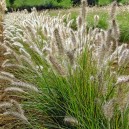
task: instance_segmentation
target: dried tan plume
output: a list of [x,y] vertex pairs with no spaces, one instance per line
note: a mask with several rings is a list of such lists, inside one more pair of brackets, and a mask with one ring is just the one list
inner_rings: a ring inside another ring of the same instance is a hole
[[50,61],[57,72],[61,75],[66,75],[66,71],[65,73],[64,69],[59,63],[56,59],[56,58],[51,55],[50,54],[49,59]]

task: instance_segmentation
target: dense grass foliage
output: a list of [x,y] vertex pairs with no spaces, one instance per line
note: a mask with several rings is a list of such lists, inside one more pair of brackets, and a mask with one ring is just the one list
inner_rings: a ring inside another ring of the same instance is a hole
[[[40,129],[44,128],[51,129],[129,129],[129,101],[128,103],[129,96],[129,88],[128,84],[129,80],[129,48],[128,44],[119,42],[121,33],[118,22],[119,18],[119,14],[116,18],[117,7],[117,3],[113,2],[111,7],[106,10],[110,12],[108,21],[105,29],[98,28],[102,16],[98,14],[91,14],[94,18],[92,28],[88,22],[88,16],[86,2],[83,0],[80,12],[75,21],[70,14],[64,15],[59,14],[55,16],[50,16],[48,12],[39,12],[33,7],[31,14],[26,10],[6,14],[3,20],[1,26],[5,28],[1,30],[4,39],[0,47],[4,49],[3,55],[7,58],[2,62],[0,74],[0,80],[6,81],[5,89],[4,87],[0,99],[0,111],[2,118],[13,117],[15,120],[16,125],[21,124],[24,129]],[[71,28],[73,21],[76,25],[76,29]],[[12,128],[16,128],[15,124],[11,124]]]

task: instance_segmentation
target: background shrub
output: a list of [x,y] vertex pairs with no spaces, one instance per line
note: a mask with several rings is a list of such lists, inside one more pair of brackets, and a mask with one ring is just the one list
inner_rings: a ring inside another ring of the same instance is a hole
[[[32,8],[34,6],[36,7],[39,6],[43,8],[41,9],[46,8],[69,8],[73,5],[74,6],[76,6],[80,4],[81,0],[32,0],[34,1],[30,0],[6,0],[7,2],[7,4],[8,8],[12,7],[12,6],[16,8],[22,8],[24,9],[27,5],[27,7]],[[88,0],[88,4],[91,5],[96,5],[94,4],[101,5],[106,5],[111,3],[113,1],[111,0]],[[129,3],[129,1],[127,0],[118,0],[116,1],[120,2],[124,4]]]
[[12,6],[14,4],[15,0],[9,0],[10,5]]

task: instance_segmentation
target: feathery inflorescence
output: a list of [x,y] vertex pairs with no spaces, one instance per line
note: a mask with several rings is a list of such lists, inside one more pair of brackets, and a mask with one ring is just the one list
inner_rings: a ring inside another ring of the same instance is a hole
[[[6,57],[2,64],[2,68],[7,69],[0,72],[0,80],[5,80],[9,82],[9,87],[5,88],[3,95],[11,93],[20,93],[28,95],[35,94],[40,94],[40,89],[43,84],[39,84],[39,77],[41,82],[54,73],[58,77],[63,77],[62,81],[64,82],[69,80],[69,77],[73,77],[76,75],[77,69],[82,69],[78,62],[79,62],[83,54],[83,53],[87,52],[89,57],[86,59],[83,59],[87,61],[91,60],[90,65],[94,65],[97,72],[94,76],[91,75],[89,80],[85,80],[98,85],[97,89],[99,89],[98,94],[102,94],[96,97],[102,97],[105,101],[100,102],[105,118],[108,120],[109,124],[114,116],[114,107],[117,103],[122,113],[128,108],[128,104],[127,100],[129,91],[123,91],[122,85],[128,86],[129,79],[128,75],[124,75],[121,71],[121,69],[127,70],[129,63],[129,49],[127,44],[121,44],[120,46],[119,40],[120,34],[119,25],[117,24],[116,15],[117,3],[113,2],[111,9],[110,16],[110,25],[107,30],[103,30],[97,27],[100,17],[97,15],[94,16],[94,28],[88,28],[86,22],[86,0],[82,0],[82,6],[81,13],[76,20],[77,30],[72,30],[71,25],[73,21],[70,18],[70,14],[66,17],[59,14],[55,17],[51,17],[47,12],[38,13],[34,8],[30,14],[25,10],[21,12],[15,12],[6,15],[5,19],[4,32],[4,41],[1,46],[6,50],[4,54]],[[5,115],[11,115],[21,120],[25,123],[30,124],[25,116],[20,104],[16,103],[18,102],[13,100],[10,102],[1,103],[0,107],[9,107],[12,109],[13,105],[16,109],[15,111],[10,110],[3,113]],[[64,124],[78,125],[79,121],[73,117],[66,116],[64,119]],[[105,77],[105,73],[111,75],[109,80]],[[111,83],[110,80],[114,80],[113,81],[112,87],[107,86]],[[110,90],[114,89],[113,94],[112,93],[110,98]],[[65,18],[67,19],[67,24],[64,23]],[[88,73],[82,73],[82,76],[84,76]],[[83,68],[91,66],[83,66]],[[115,72],[115,77],[112,76]],[[114,97],[116,101],[114,103]],[[47,74],[44,73],[47,71]]]

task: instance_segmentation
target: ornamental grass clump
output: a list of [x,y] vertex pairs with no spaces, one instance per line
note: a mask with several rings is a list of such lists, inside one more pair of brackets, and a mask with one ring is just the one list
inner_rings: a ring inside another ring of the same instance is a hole
[[3,25],[4,23],[4,18],[6,9],[7,11],[6,6],[6,1],[5,0],[1,0],[0,3],[0,66],[1,64],[1,63],[4,58],[4,56],[2,55],[4,51],[3,47],[1,47],[1,44],[3,43],[4,33],[3,35],[4,29]]
[[[82,7],[79,15],[76,20],[77,30],[73,30],[70,26],[72,22],[68,13],[68,16],[58,14],[58,16],[52,17],[46,12],[39,13],[33,8],[31,13],[24,11],[7,14],[5,18],[4,31],[4,41],[2,45],[6,50],[4,54],[7,58],[2,63],[3,70],[0,74],[0,79],[8,81],[8,85],[3,90],[1,98],[2,102],[0,106],[5,104],[6,106],[10,107],[10,111],[2,111],[3,116],[9,115],[18,119],[22,122],[28,125],[28,128],[40,128],[44,127],[49,128],[70,128],[84,129],[89,128],[98,129],[105,128],[112,129],[119,128],[128,129],[129,125],[128,116],[129,107],[128,106],[128,80],[129,82],[128,76],[129,72],[128,69],[129,61],[128,63],[129,53],[128,44],[120,44],[119,39],[120,35],[119,26],[115,17],[117,7],[117,3],[113,2],[111,9],[109,20],[109,27],[106,31],[96,27],[100,19],[98,15],[94,16],[94,28],[88,28],[86,18],[87,20],[87,12],[86,1],[82,0]],[[7,95],[9,100],[12,99],[13,95],[20,97],[23,108],[18,104],[17,99],[10,102],[4,103],[5,99],[5,95]],[[67,23],[64,23],[64,19],[67,19]],[[12,106],[16,107],[14,111]],[[21,110],[24,109],[25,113]]]
[[3,25],[5,12],[7,10],[6,5],[6,1],[5,0],[1,0],[0,3],[0,42],[3,42],[3,32],[4,30]]

